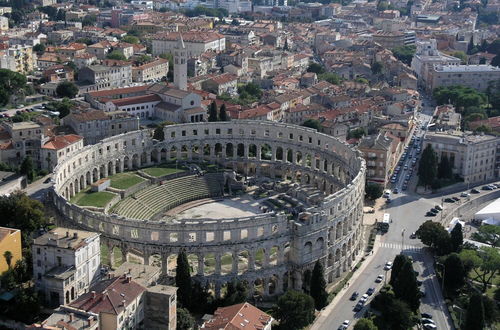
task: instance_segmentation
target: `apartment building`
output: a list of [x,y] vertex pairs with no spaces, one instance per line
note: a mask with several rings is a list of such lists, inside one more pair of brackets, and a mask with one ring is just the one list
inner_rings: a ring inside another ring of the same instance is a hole
[[[1,274],[9,269],[9,267],[13,268],[18,260],[22,260],[21,230],[17,229],[4,227],[0,227],[0,254],[3,258],[0,258],[0,274]],[[7,263],[7,260],[4,256],[8,250],[11,254],[10,264]]]
[[183,33],[175,32],[171,32],[164,34],[158,34],[151,39],[152,43],[152,52],[155,57],[165,53],[173,53],[174,49],[178,46],[178,40],[182,38],[184,42],[186,54],[187,58],[198,56],[209,50],[216,52],[220,52],[225,50],[226,42],[226,38],[220,33],[207,31],[209,32],[187,32]]
[[500,68],[489,65],[435,65],[430,72],[430,80],[427,86],[429,91],[431,91],[438,87],[443,87],[460,85],[476,89],[480,91],[485,91],[488,87],[489,83],[500,79]]
[[120,61],[114,61],[107,65],[100,64],[98,65],[93,65],[83,68],[79,71],[78,80],[80,84],[80,89],[85,92],[102,90],[105,89],[111,89],[120,87],[124,87],[132,83],[132,67],[131,63]]
[[40,154],[40,158],[41,168],[50,171],[52,171],[57,164],[65,158],[72,155],[77,152],[83,148],[83,137],[73,134],[69,134],[67,135],[57,135],[52,137],[45,141],[41,147]]
[[437,154],[439,159],[446,155],[450,161],[454,173],[463,178],[465,183],[477,183],[494,179],[496,176],[496,165],[495,167],[497,147],[500,141],[500,138],[495,136],[482,134],[476,135],[470,132],[449,131],[443,132],[430,132],[425,136],[423,147],[425,149],[430,144]]
[[372,35],[373,41],[388,49],[391,49],[402,46],[415,44],[416,35],[414,31],[406,31],[402,32],[379,32]]
[[146,82],[158,79],[161,79],[167,76],[169,68],[168,60],[160,58],[156,60],[137,66],[132,67],[132,80],[135,82]]
[[4,69],[8,69],[19,73],[26,74],[30,73],[34,69],[36,61],[36,56],[32,50],[32,46],[24,45],[13,45],[7,49],[0,51],[0,68]]
[[363,154],[366,161],[367,169],[367,181],[377,183],[382,185],[385,187],[388,182],[395,165],[397,164],[398,156],[398,151],[400,148],[400,139],[389,134],[378,133],[378,134],[363,137],[358,146],[358,148]]
[[62,119],[62,124],[70,127],[80,136],[82,136],[85,145],[98,143],[100,141],[105,138],[140,129],[139,128],[139,118],[137,117],[121,111],[113,112],[105,112],[101,110],[96,110],[90,109],[87,111],[75,111]]
[[58,227],[34,239],[32,247],[34,282],[37,290],[43,292],[48,304],[54,307],[64,304],[69,304],[83,294],[88,291],[89,287],[98,280],[100,272],[100,234],[86,231]]

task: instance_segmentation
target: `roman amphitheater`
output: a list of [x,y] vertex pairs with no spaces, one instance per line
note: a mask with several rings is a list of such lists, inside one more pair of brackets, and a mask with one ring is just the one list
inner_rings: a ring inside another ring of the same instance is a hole
[[[109,138],[97,144],[87,146],[79,153],[62,161],[54,170],[52,200],[66,220],[83,229],[100,232],[102,242],[107,248],[111,264],[118,248],[122,259],[137,258],[146,264],[160,262],[164,276],[171,278],[175,271],[175,258],[182,249],[186,250],[194,278],[210,285],[218,295],[223,285],[234,279],[246,281],[252,293],[270,296],[281,293],[287,288],[301,289],[305,271],[312,268],[318,259],[324,264],[326,278],[330,282],[352,268],[353,259],[361,252],[361,230],[365,175],[365,164],[358,151],[332,137],[304,127],[271,122],[249,121],[180,124],[164,127],[164,141],[153,140],[151,130],[136,131]],[[84,200],[101,202],[86,204]]]

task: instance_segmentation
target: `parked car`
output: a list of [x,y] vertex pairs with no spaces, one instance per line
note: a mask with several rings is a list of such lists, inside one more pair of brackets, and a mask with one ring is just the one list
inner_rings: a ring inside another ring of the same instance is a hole
[[429,318],[422,318],[421,321],[422,324],[429,324],[427,323],[435,324],[434,320],[433,320]]
[[448,203],[455,203],[455,200],[451,198],[446,198],[444,201]]
[[473,188],[472,190],[471,188],[471,193],[477,194],[481,192],[477,189],[475,188]]
[[365,294],[361,297],[360,302],[364,304],[364,302],[365,304],[369,296],[368,294]]
[[462,197],[466,198],[470,196],[470,194],[466,192],[462,192],[460,196],[461,197]]
[[399,189],[397,188],[396,187],[393,191],[394,194],[398,194],[399,193]]
[[359,295],[359,293],[355,291],[356,292],[353,292],[350,298],[351,301],[355,301]]
[[426,216],[436,216],[436,213],[429,211],[427,213],[426,211]]
[[382,275],[378,275],[375,281],[376,283],[380,283],[384,280],[385,276],[381,274]]
[[430,212],[436,213],[436,214],[440,211],[434,208],[431,208]]
[[431,323],[428,323],[423,325],[424,329],[429,330],[436,330],[437,328],[437,326],[436,325]]
[[389,261],[387,261],[384,267],[384,270],[390,270],[392,267],[393,263]]
[[482,187],[482,190],[493,190],[493,189],[490,185],[486,185]]
[[362,310],[364,306],[364,304],[360,302],[358,302],[354,308],[353,310],[354,312],[358,312]]
[[421,313],[421,317],[424,318],[428,319],[432,319],[432,315],[431,315],[427,313]]
[[342,330],[348,329],[350,322],[349,320],[345,320],[340,326],[340,327],[337,329]]
[[410,239],[415,239],[417,237],[415,232],[412,232],[410,235]]
[[375,288],[369,288],[366,293],[367,294],[370,296],[375,292]]
[[455,196],[454,196],[451,198],[455,201],[460,201],[460,198]]
[[443,209],[440,205],[435,205],[435,207],[434,208],[440,211],[444,210]]

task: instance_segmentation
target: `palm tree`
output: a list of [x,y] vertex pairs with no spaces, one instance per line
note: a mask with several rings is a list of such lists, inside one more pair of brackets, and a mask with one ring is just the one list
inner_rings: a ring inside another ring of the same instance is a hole
[[11,268],[11,263],[13,256],[11,251],[5,251],[3,255],[5,259],[9,269]]

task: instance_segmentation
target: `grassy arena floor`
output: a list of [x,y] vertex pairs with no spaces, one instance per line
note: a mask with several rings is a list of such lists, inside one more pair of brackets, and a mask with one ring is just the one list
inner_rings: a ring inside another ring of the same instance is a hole
[[149,175],[156,177],[172,174],[180,172],[184,172],[184,170],[182,169],[178,169],[170,167],[148,167],[150,168],[146,168],[142,169],[142,171]]
[[123,173],[118,173],[114,175],[109,177],[111,179],[111,183],[110,186],[117,189],[126,189],[144,181],[146,180],[142,178],[132,172],[125,172]]
[[71,202],[77,205],[81,206],[85,206],[104,207],[115,197],[115,194],[107,192],[90,192],[90,190],[86,190],[88,191],[81,192],[75,195],[71,200]]

